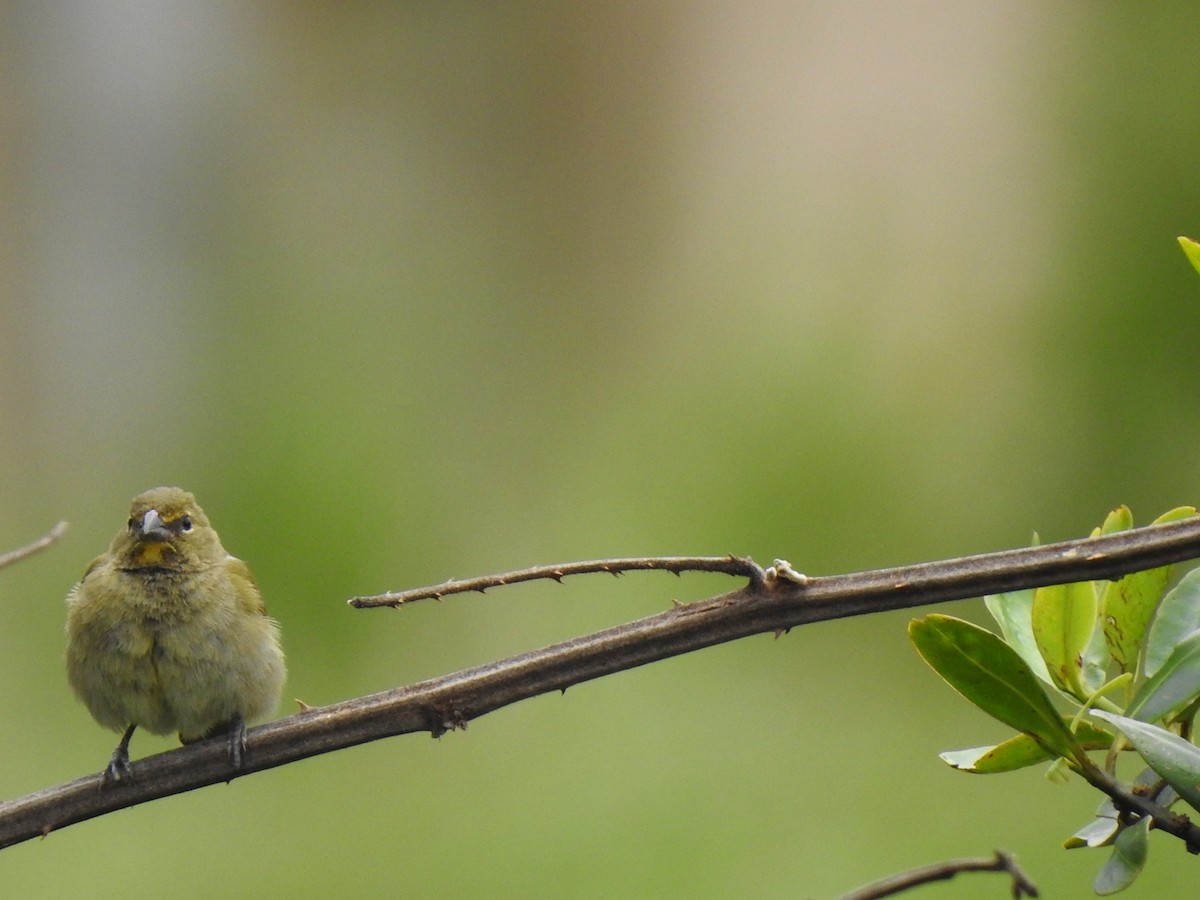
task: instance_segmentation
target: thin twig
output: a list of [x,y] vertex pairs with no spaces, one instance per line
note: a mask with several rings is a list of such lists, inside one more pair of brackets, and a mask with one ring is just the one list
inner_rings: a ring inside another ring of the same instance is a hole
[[679,576],[683,571],[701,571],[748,577],[753,584],[760,584],[765,576],[764,570],[751,559],[731,556],[719,557],[647,557],[594,560],[535,567],[501,574],[465,579],[452,579],[434,586],[397,592],[388,592],[378,595],[352,597],[347,603],[355,608],[396,607],[422,599],[439,599],[450,594],[469,592],[483,593],[489,588],[542,579],[560,582],[567,576],[592,573],[606,573],[618,576],[626,572],[642,570],[664,570]]
[[[422,599],[437,599],[455,593],[471,592],[536,579],[560,580],[570,574],[658,569],[675,572],[706,571],[749,577],[752,588],[771,589],[772,585],[806,586],[809,598],[828,597],[840,606],[836,618],[1020,589],[1010,586],[1014,573],[1020,572],[1029,579],[1025,587],[1116,577],[1131,572],[1200,557],[1200,515],[1182,521],[1133,529],[1109,535],[965,557],[939,562],[876,570],[849,575],[809,578],[794,572],[784,560],[764,571],[752,559],[739,557],[699,557],[623,558],[551,565],[463,580],[452,579],[435,586],[349,599],[348,604],[357,608],[396,607]],[[909,602],[914,590],[930,593],[919,602]]]
[[[857,574],[805,579],[780,562],[771,568],[761,584],[671,608],[656,615],[520,655],[396,689],[304,711],[250,731],[245,767],[235,771],[230,767],[227,743],[221,739],[200,742],[134,762],[132,780],[102,791],[97,774],[0,804],[0,847],[8,846],[104,813],[378,739],[422,730],[438,735],[515,702],[667,658],[760,633],[777,633],[809,623],[1060,583],[1106,578],[1200,557],[1200,517],[1101,537]],[[1155,815],[1155,826],[1184,840],[1190,846],[1200,846],[1200,829],[1181,817],[1161,821]]]
[[1118,809],[1136,819],[1150,818],[1152,828],[1169,833],[1183,840],[1186,848],[1191,854],[1200,854],[1200,828],[1192,824],[1187,816],[1175,812],[1155,802],[1153,798],[1119,783],[1098,767],[1091,766],[1086,769],[1075,769],[1086,781],[1109,797]]
[[62,537],[68,528],[68,524],[64,521],[60,521],[44,536],[27,545],[6,553],[0,556],[0,568],[3,568],[22,559],[29,557],[51,545]]
[[1019,867],[1011,854],[998,850],[993,858],[963,858],[944,861],[897,874],[857,889],[843,896],[840,900],[872,900],[896,894],[911,888],[937,881],[947,880],[963,872],[1007,872],[1012,879],[1011,896],[1017,900],[1023,896],[1038,898],[1040,892],[1025,872]]

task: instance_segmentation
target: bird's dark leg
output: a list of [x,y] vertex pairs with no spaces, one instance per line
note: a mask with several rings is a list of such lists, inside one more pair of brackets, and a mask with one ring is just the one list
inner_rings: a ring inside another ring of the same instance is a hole
[[137,726],[133,723],[125,731],[118,745],[113,751],[108,765],[103,774],[102,787],[106,787],[132,775],[132,771],[129,760],[128,747],[132,736]]

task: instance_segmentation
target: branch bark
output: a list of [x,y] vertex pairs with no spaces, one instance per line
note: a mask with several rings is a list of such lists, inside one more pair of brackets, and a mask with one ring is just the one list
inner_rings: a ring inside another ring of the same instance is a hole
[[751,559],[731,556],[719,557],[645,557],[596,560],[535,567],[511,572],[468,579],[453,579],[434,586],[369,596],[354,597],[347,601],[350,606],[361,609],[385,606],[395,608],[423,599],[439,599],[452,594],[470,592],[485,593],[487,589],[535,580],[551,580],[561,583],[564,578],[571,575],[605,573],[618,576],[630,571],[659,570],[679,575],[684,571],[700,571],[747,577],[755,587],[760,584],[768,574]]
[[133,778],[103,790],[99,773],[0,804],[0,847],[9,846],[106,813],[381,738],[424,730],[436,736],[511,703],[673,656],[760,633],[782,633],[808,623],[943,602],[1051,584],[1117,577],[1131,572],[1200,557],[1200,521],[1200,517],[1106,536],[922,564],[827,577],[803,578],[781,562],[740,590],[674,607],[656,615],[515,656],[399,688],[304,711],[249,731],[245,765],[239,770],[231,769],[226,741],[220,738],[193,744],[134,762]]
[[1017,900],[1026,896],[1034,898],[1039,896],[1038,889],[1029,877],[1018,865],[1012,854],[997,850],[993,858],[966,858],[950,860],[915,869],[885,878],[844,895],[839,900],[874,900],[906,891],[912,888],[938,881],[950,879],[963,872],[1005,872],[1011,877],[1011,896]]
[[0,569],[33,555],[49,546],[61,538],[66,532],[68,526],[65,521],[60,521],[46,534],[32,543],[0,555]]

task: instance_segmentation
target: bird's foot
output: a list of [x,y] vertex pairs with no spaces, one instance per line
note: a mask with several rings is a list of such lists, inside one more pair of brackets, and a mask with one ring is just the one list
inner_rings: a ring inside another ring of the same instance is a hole
[[128,746],[136,725],[131,725],[125,732],[120,742],[111,755],[108,765],[103,773],[102,788],[113,785],[124,779],[131,778],[133,774],[129,758]]

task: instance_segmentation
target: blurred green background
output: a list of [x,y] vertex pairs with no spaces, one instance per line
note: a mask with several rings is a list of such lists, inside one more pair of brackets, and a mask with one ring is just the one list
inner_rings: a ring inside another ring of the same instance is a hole
[[[131,495],[162,482],[194,490],[233,552],[251,562],[284,635],[291,673],[281,714],[411,682],[561,640],[734,586],[727,579],[646,574],[520,587],[399,610],[350,611],[346,597],[543,563],[614,555],[739,553],[820,575],[926,560],[1083,535],[1121,502],[1142,521],[1200,497],[1200,283],[1173,239],[1200,232],[1200,57],[1194,4],[840,3],[179,4],[15,2],[0,7],[0,550],[18,546],[65,518],[72,529],[62,544],[0,574],[0,797],[11,798],[101,769],[115,742],[70,695],[62,668],[64,594],[124,520]],[[952,773],[935,754],[1005,736],[929,672],[906,641],[907,612],[829,623],[677,658],[505,709],[437,741],[418,735],[376,743],[104,817],[0,853],[0,881],[12,896],[828,897],[899,869],[1002,847],[1016,852],[1048,896],[1085,896],[1102,854],[1059,849],[1100,800],[1080,782],[1052,787],[1037,770],[987,779]],[[1197,868],[1177,842],[1156,835],[1148,874],[1127,896],[1164,896]],[[919,896],[1003,896],[1006,886],[975,877]],[[134,757],[169,749],[173,741],[138,734]],[[976,601],[941,609],[980,617]]]

